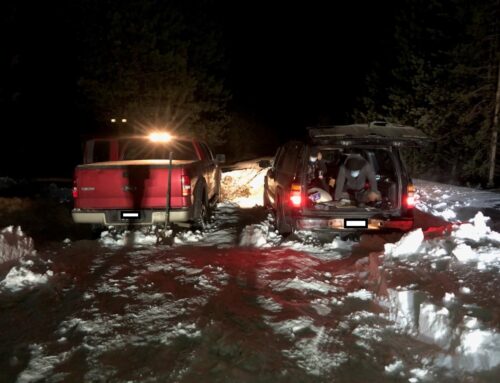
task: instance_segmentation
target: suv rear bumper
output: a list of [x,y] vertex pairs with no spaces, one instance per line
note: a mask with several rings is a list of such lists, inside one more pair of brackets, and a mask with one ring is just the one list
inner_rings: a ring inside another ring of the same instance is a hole
[[294,220],[294,225],[297,230],[319,230],[342,231],[350,232],[369,231],[400,230],[398,231],[410,231],[413,227],[414,219],[411,217],[395,217],[388,219],[370,218],[366,218],[367,220],[368,227],[364,228],[344,228],[343,223],[345,218],[296,217]]
[[[105,210],[91,210],[73,209],[72,214],[73,222],[78,223],[98,224],[107,225],[148,225],[164,223],[166,215],[165,210],[144,209],[140,210],[134,210],[135,212],[139,212],[139,218],[135,219],[121,219],[121,212],[130,211],[130,209],[126,210],[117,210],[113,209]],[[183,209],[172,209],[169,213],[170,222],[188,222],[192,220],[193,216],[193,211],[189,208]]]

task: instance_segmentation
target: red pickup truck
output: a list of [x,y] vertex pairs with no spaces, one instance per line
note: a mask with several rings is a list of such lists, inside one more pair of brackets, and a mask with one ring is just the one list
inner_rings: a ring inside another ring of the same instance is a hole
[[225,160],[224,155],[219,155],[215,158],[207,144],[194,140],[167,137],[164,141],[161,135],[151,137],[136,137],[93,139],[86,142],[84,149],[84,164],[77,166],[75,170],[73,191],[74,207],[72,214],[74,222],[107,225],[149,225],[171,222],[184,226],[202,226],[209,217],[209,209],[217,202],[220,192],[221,171],[219,165]]

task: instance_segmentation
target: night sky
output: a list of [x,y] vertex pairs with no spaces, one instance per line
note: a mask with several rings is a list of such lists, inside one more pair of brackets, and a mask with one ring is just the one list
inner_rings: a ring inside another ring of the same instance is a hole
[[[281,5],[261,1],[231,2],[216,2],[214,13],[223,33],[227,69],[226,82],[232,94],[230,109],[265,127],[273,137],[268,146],[263,144],[262,154],[271,154],[276,149],[273,145],[302,134],[305,126],[321,123],[347,123],[356,99],[364,90],[366,73],[371,70],[374,57],[391,59],[390,40],[393,32],[392,9],[389,3],[371,2],[350,2],[340,5],[335,2],[305,2],[293,6],[288,2]],[[77,64],[78,47],[70,13],[65,2],[46,3],[10,1],[2,5],[2,46],[7,47],[2,51],[1,97],[4,120],[1,176],[21,172],[48,175],[71,175],[71,169],[81,159],[80,145],[82,136],[99,130],[92,118],[92,111],[77,98],[76,83],[80,69]],[[18,158],[17,167],[8,159]],[[34,161],[38,163],[37,171],[30,165]]]
[[363,90],[366,73],[371,69],[372,56],[387,52],[387,47],[392,31],[390,6],[374,2],[364,4],[357,2],[339,5],[319,6],[313,4],[282,7],[258,6],[253,3],[245,7],[235,6],[227,11],[226,25],[227,35],[232,37],[228,41],[232,80],[236,104],[276,127],[285,137],[317,122],[346,122],[355,100]]

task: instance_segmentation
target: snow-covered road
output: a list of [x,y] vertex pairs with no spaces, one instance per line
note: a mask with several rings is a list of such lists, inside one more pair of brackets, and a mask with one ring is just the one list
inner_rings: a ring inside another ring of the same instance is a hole
[[[103,232],[99,240],[82,240],[47,243],[35,252],[36,244],[17,228],[6,228],[0,235],[0,382],[78,381],[101,382],[406,382],[497,382],[500,375],[500,298],[497,291],[500,280],[500,235],[488,227],[496,225],[476,212],[498,208],[500,195],[419,181],[419,209],[459,222],[475,217],[473,222],[451,228],[447,233],[416,230],[402,238],[400,234],[362,236],[360,243],[329,239],[326,243],[308,231],[286,240],[275,233],[272,217],[259,205],[263,173],[254,166],[225,174],[225,201],[214,212],[214,224],[203,232],[175,232],[161,244],[155,232]],[[432,222],[431,218],[421,213],[420,221]]]

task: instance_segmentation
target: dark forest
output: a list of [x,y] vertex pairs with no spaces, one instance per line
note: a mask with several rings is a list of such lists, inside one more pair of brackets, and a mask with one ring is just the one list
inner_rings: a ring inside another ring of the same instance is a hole
[[467,1],[463,0],[409,0],[333,5],[325,2],[273,5],[263,2],[123,0],[76,0],[55,2],[7,1],[1,4],[0,102],[2,113],[2,143],[0,176],[18,177],[53,176],[70,177],[73,168],[81,159],[81,142],[87,137],[138,132],[153,127],[202,138],[234,160],[273,154],[278,144],[304,135],[306,126],[385,120],[419,127],[434,139],[433,144],[421,151],[408,153],[407,160],[416,176],[461,184],[492,186],[499,183],[500,165],[496,151],[499,106],[500,4],[498,0]]

